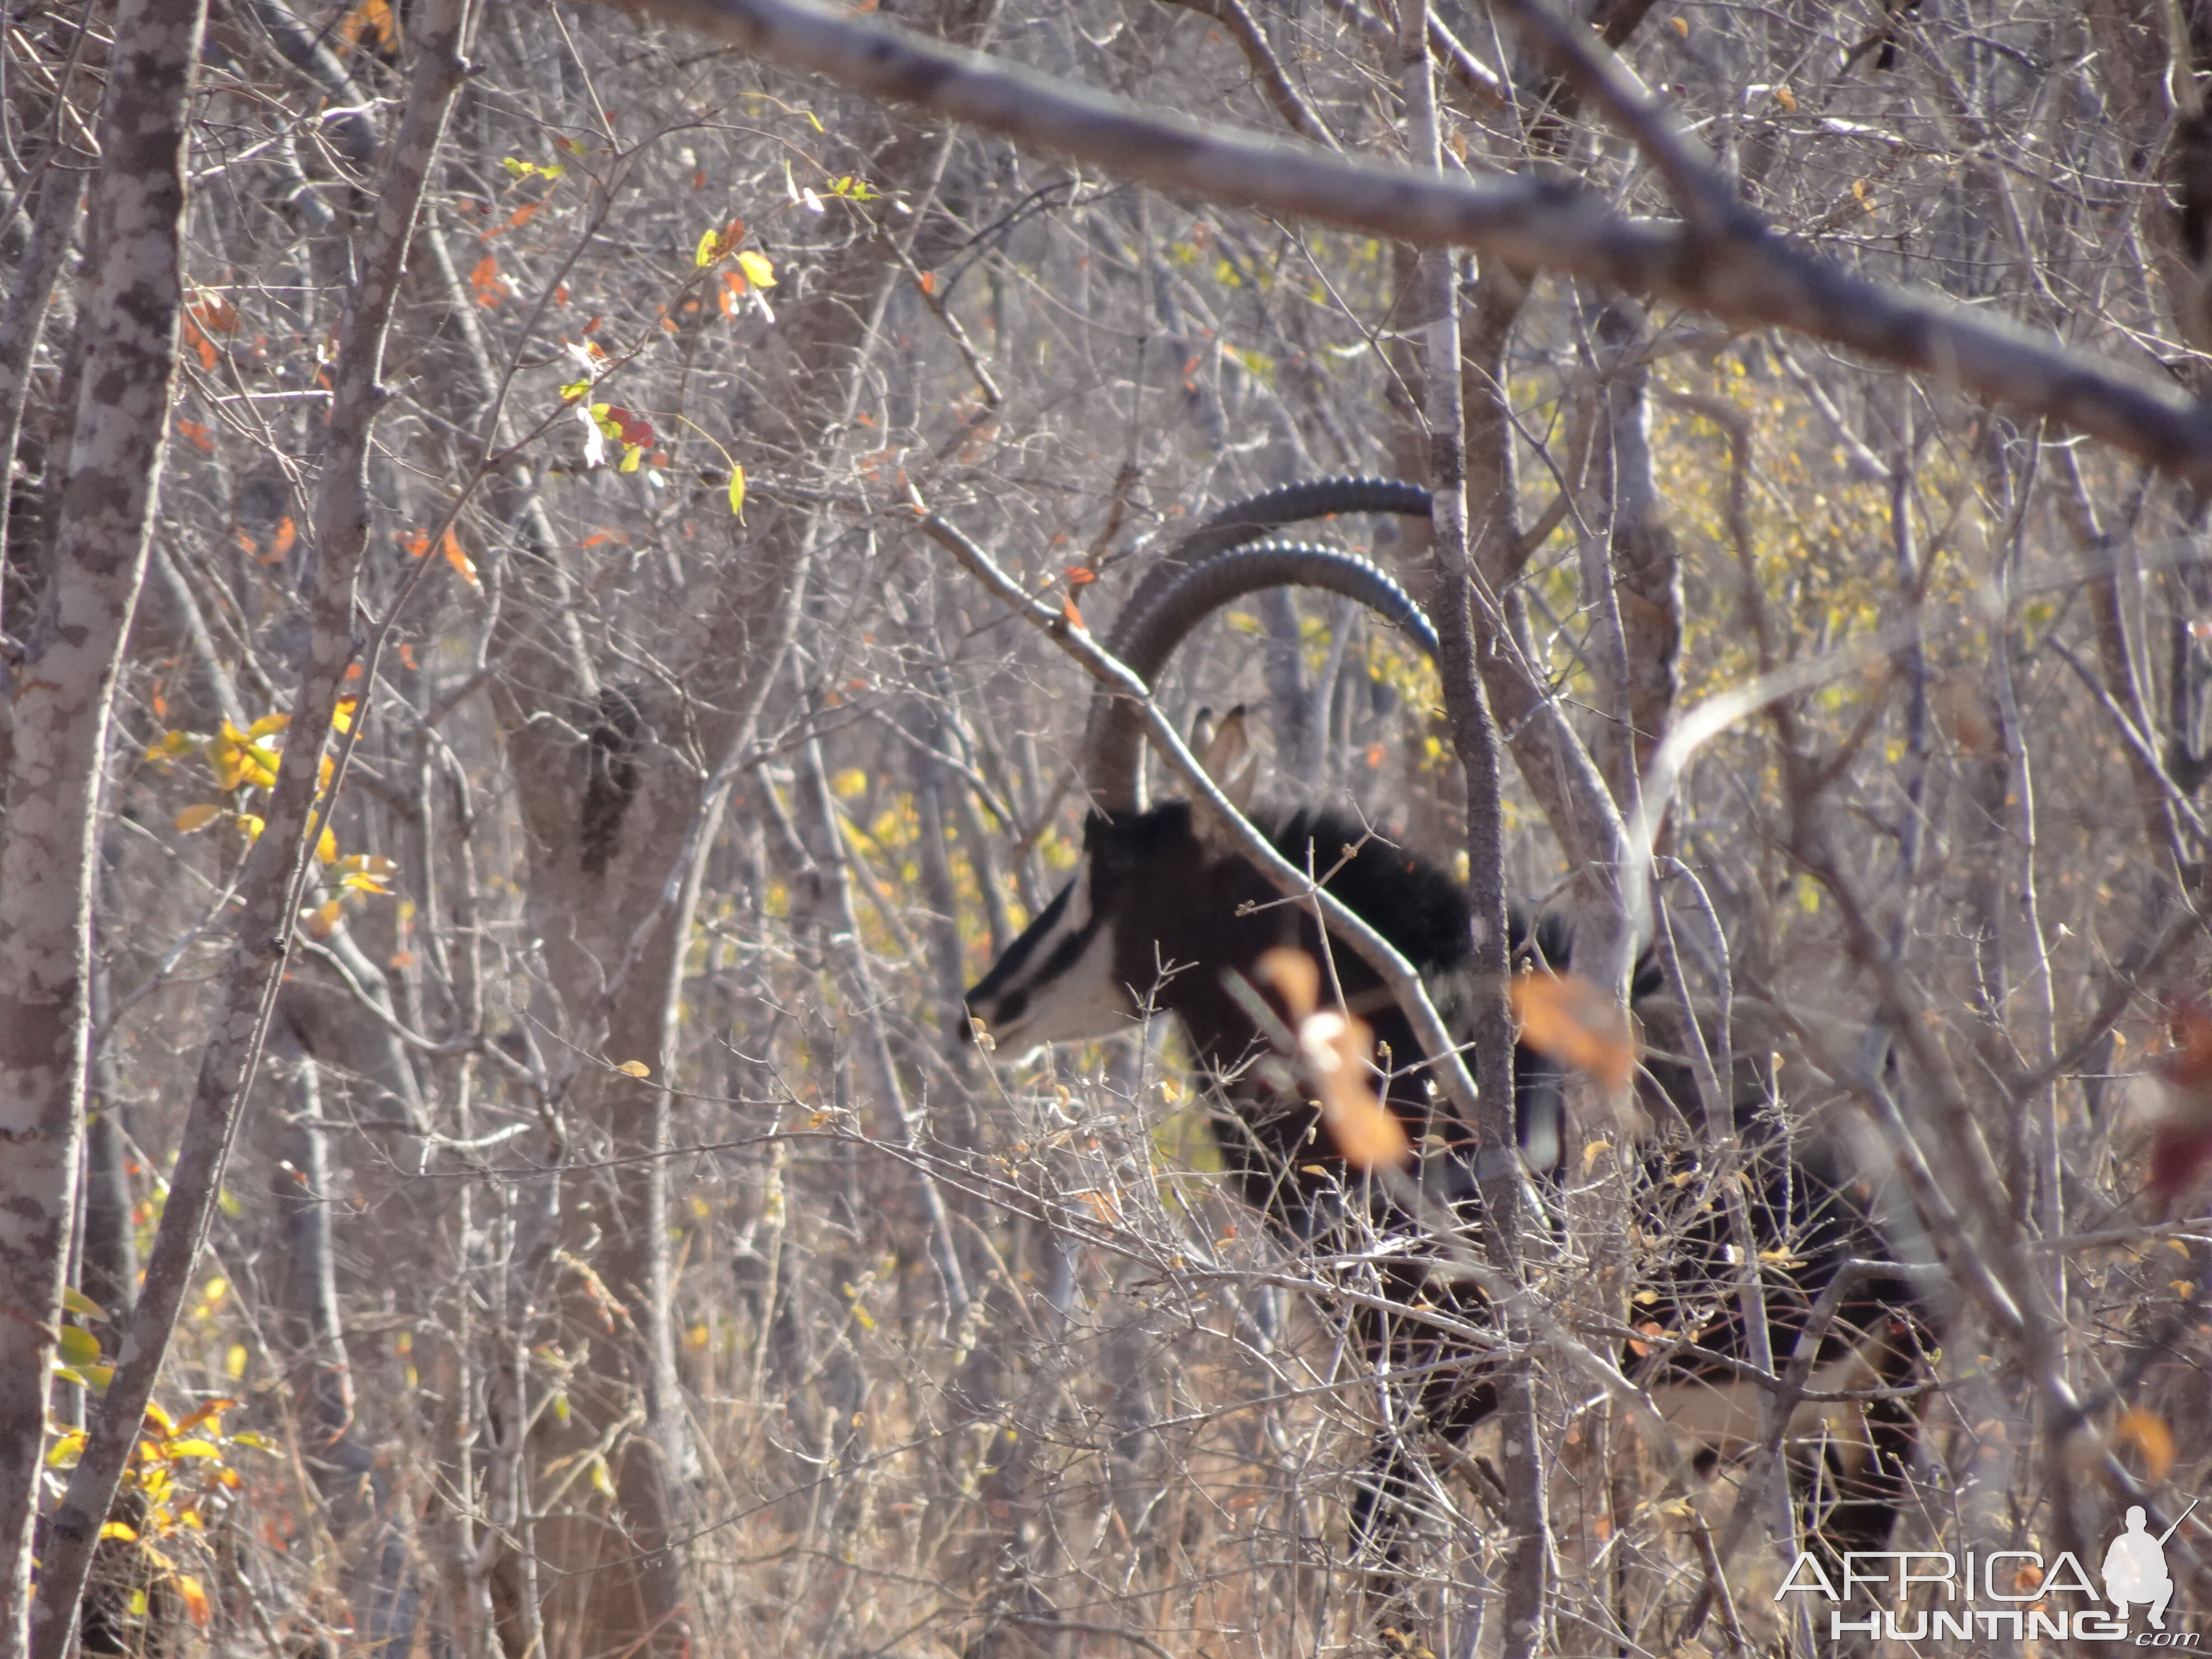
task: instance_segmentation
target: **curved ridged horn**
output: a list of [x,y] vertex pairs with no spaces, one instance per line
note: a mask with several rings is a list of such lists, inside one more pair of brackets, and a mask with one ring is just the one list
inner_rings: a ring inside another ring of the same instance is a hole
[[1428,518],[1431,512],[1431,493],[1419,485],[1379,478],[1347,477],[1307,481],[1280,487],[1226,506],[1179,541],[1146,573],[1121,609],[1106,643],[1115,651],[1153,604],[1191,568],[1225,551],[1308,520],[1347,514]]
[[[1432,658],[1438,648],[1433,628],[1416,602],[1390,575],[1361,556],[1313,544],[1261,542],[1221,551],[1158,586],[1144,611],[1115,628],[1114,653],[1152,685],[1177,645],[1206,617],[1241,598],[1273,587],[1305,586],[1358,600],[1405,632]],[[1133,703],[1103,693],[1093,709],[1085,776],[1095,806],[1114,813],[1139,809],[1143,725]]]

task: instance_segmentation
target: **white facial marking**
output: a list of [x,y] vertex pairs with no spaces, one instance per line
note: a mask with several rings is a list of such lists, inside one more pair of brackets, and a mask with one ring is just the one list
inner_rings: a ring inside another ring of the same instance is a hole
[[996,1045],[1011,1057],[1051,1043],[1095,1041],[1121,1034],[1139,1013],[1133,1000],[1114,977],[1112,930],[1103,926],[1085,940],[1093,916],[1087,860],[1067,887],[1049,932],[1031,943],[1011,982],[995,988],[985,1015],[985,1025]]
[[1024,1010],[1002,1030],[993,1031],[1001,1048],[1097,1041],[1123,1034],[1139,1013],[1126,988],[1118,982],[1113,972],[1113,944],[1109,931],[1101,928],[1072,964],[1035,988]]

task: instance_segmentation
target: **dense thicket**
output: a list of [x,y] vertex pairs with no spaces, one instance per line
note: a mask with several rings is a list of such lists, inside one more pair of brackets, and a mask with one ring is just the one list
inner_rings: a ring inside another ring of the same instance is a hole
[[[1426,479],[1433,287],[1410,249],[1193,205],[607,11],[483,5],[395,301],[339,738],[347,768],[158,1406],[94,1567],[99,1632],[133,1650],[1279,1655],[1383,1640],[1343,1561],[1346,1478],[1371,1432],[1375,1389],[1301,1284],[1316,1273],[1218,1192],[1195,1101],[1164,1030],[1076,1053],[980,1053],[961,1040],[961,992],[1071,869],[1080,839],[1083,672],[916,532],[910,490],[1056,604],[1109,619],[1136,574],[1222,502],[1302,476],[1370,473]],[[1699,1012],[1742,1055],[1762,1055],[1795,1130],[1864,1147],[1869,1179],[1926,1251],[1974,1258],[2021,1307],[1971,1284],[1942,1292],[1948,1322],[1905,1548],[2100,1547],[2130,1481],[2171,1520],[2212,1466],[2205,1383],[2212,1237],[2184,1225],[2208,1058],[2197,918],[2212,777],[2212,568],[2194,492],[2088,441],[1827,350],[1478,258],[1456,266],[1480,625],[1514,659],[1490,697],[1522,765],[1504,780],[1516,890],[1578,915],[1604,899],[1575,861],[1592,855],[1531,734],[1563,713],[1624,809],[1662,733],[1707,700],[1792,665],[1807,671],[1698,752],[1660,836],[1656,890]],[[253,840],[312,665],[319,493],[348,293],[372,246],[428,8],[219,0],[191,119],[179,374],[157,522],[101,760],[88,1079],[92,1095],[44,1499],[55,1502],[114,1358],[229,960]],[[2198,66],[2212,71],[2212,14],[2200,1],[1929,0],[1896,5],[1598,5],[1613,46],[1721,160],[1745,200],[1865,275],[1932,288],[2194,391],[2203,386],[2207,213]],[[932,34],[1142,101],[1400,157],[1408,150],[1404,58],[1390,9],[1365,1],[907,0],[884,10]],[[112,40],[109,8],[33,7],[6,36],[0,388],[20,387],[0,624],[27,638],[70,522],[62,486],[103,256],[76,203]],[[1278,794],[1352,806],[1382,835],[1449,861],[1464,843],[1466,794],[1434,670],[1335,600],[1268,596],[1184,649],[1162,701],[1179,718],[1245,701]],[[1727,1600],[1692,1640],[1797,1640],[1769,1600],[1784,1558],[1729,1526],[1727,1475],[1687,1490],[1571,1367],[1540,1368],[1537,1399],[1557,1560],[1547,1643],[1563,1651],[1662,1650],[1701,1597],[1696,1513],[1732,1550]],[[1592,182],[1626,210],[1669,212],[1644,159],[1522,43],[1508,11],[1438,0],[1444,166]],[[1619,1128],[1585,1123],[1567,1210],[1531,1281],[1571,1326],[1607,1352],[1636,1323],[1623,1263],[1653,1246],[1624,1205]],[[1417,1583],[1419,1640],[1471,1653],[1503,1565],[1488,1453],[1439,1466]],[[1392,522],[1325,526],[1431,592],[1428,538]],[[2185,1607],[2212,1592],[2192,1526],[2170,1546]]]

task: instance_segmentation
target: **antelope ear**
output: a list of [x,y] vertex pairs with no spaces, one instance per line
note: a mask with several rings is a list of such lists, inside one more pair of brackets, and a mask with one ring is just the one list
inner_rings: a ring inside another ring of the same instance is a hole
[[1213,743],[1216,728],[1212,712],[1209,707],[1201,707],[1194,714],[1187,742],[1188,748],[1203,760]]
[[[1220,723],[1199,756],[1203,768],[1240,814],[1246,812],[1256,784],[1258,756],[1250,744],[1244,708],[1239,704]],[[1234,844],[1225,823],[1204,800],[1194,804],[1194,827],[1201,842],[1218,851],[1226,851]]]

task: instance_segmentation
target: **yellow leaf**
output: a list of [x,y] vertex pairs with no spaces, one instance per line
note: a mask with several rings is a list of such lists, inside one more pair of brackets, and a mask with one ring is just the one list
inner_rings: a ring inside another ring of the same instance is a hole
[[612,1499],[617,1495],[605,1458],[595,1455],[591,1462],[591,1483],[595,1490],[604,1496]]
[[108,1316],[102,1306],[74,1287],[65,1287],[63,1292],[63,1305],[69,1310],[84,1317],[104,1320]]
[[240,1378],[244,1376],[250,1355],[243,1344],[233,1344],[227,1349],[224,1359],[224,1370],[226,1376],[233,1379]]
[[318,840],[316,855],[319,862],[325,866],[332,865],[338,858],[338,848],[333,830],[326,823]]
[[728,498],[732,514],[741,519],[745,494],[745,478],[742,465],[733,465],[728,489]]
[[206,1594],[198,1580],[190,1575],[179,1573],[174,1576],[175,1588],[184,1601],[193,1622],[204,1629],[210,1622],[210,1611]]
[[97,1363],[100,1355],[100,1344],[92,1334],[78,1327],[64,1325],[60,1328],[58,1347],[64,1360],[73,1366],[82,1366]]
[[349,733],[353,718],[358,704],[357,697],[349,696],[339,699],[334,707],[331,722],[333,728],[341,735]]
[[100,1540],[114,1539],[127,1541],[136,1541],[138,1535],[135,1528],[122,1522],[111,1521],[104,1523],[97,1535]]
[[92,1365],[82,1368],[82,1382],[94,1394],[104,1394],[111,1384],[113,1377],[113,1367],[106,1365]]
[[237,815],[237,822],[240,828],[246,835],[250,843],[254,842],[265,827],[265,822],[260,816],[248,812],[242,812]]
[[341,878],[341,885],[347,889],[384,896],[388,895],[390,890],[379,877],[361,873],[349,873]]
[[702,234],[695,250],[695,264],[701,269],[712,264],[721,251],[720,233],[719,228],[710,226]]
[[198,1437],[171,1442],[166,1448],[166,1455],[172,1458],[203,1458],[220,1461],[222,1455],[220,1449],[212,1442]]
[[841,799],[851,799],[865,793],[868,786],[867,774],[859,769],[848,768],[839,771],[830,779],[832,791]]
[[635,1078],[643,1079],[650,1077],[651,1068],[644,1062],[633,1060],[617,1064],[613,1069]]
[[189,806],[179,812],[174,821],[174,827],[179,831],[188,833],[198,830],[224,814],[225,809],[218,805],[204,803]]
[[83,1431],[73,1431],[59,1437],[47,1452],[45,1461],[49,1467],[58,1468],[72,1466],[81,1453],[87,1437]]
[[748,250],[737,254],[737,263],[752,284],[760,288],[769,288],[777,284],[772,263],[767,256],[756,251]]
[[291,716],[287,713],[280,712],[264,715],[252,723],[246,734],[250,739],[257,740],[288,729]]

